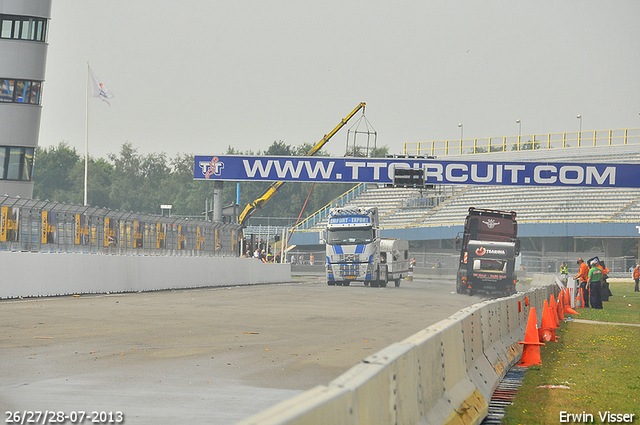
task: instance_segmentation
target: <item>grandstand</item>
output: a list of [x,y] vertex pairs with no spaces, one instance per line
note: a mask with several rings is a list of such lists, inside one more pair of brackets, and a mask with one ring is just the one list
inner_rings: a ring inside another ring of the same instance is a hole
[[[449,246],[450,242],[443,244],[443,240],[450,240],[461,230],[469,207],[517,211],[522,236],[545,239],[549,248],[558,250],[558,241],[552,242],[553,238],[563,237],[584,238],[600,238],[604,240],[604,250],[614,256],[621,255],[619,238],[637,238],[640,233],[640,188],[597,188],[546,186],[515,186],[465,185],[438,187],[421,192],[415,189],[390,188],[370,183],[345,205],[377,206],[380,210],[380,225],[385,237],[400,237],[416,241],[439,241],[438,247]],[[537,161],[591,163],[640,163],[640,145],[635,145],[606,146],[541,149],[522,151],[479,153],[468,155],[446,156],[447,161]],[[300,228],[297,237],[291,241],[300,245],[317,243],[317,236],[304,237],[304,232],[315,232],[325,226],[325,220],[314,220],[313,225]]]
[[[380,224],[382,228],[396,228],[462,225],[469,206],[516,211],[520,222],[591,222],[640,221],[640,189],[539,186],[499,186],[477,185],[439,186],[434,189],[424,190],[401,188],[389,188],[382,185],[371,184],[350,200],[345,205],[378,206],[380,213]],[[587,163],[600,162],[607,163],[640,162],[640,150],[637,145],[555,149],[529,151],[488,153],[469,155],[447,156],[447,160],[505,160],[507,156],[509,161],[554,161]],[[326,221],[321,219],[307,229],[314,231],[324,227]]]

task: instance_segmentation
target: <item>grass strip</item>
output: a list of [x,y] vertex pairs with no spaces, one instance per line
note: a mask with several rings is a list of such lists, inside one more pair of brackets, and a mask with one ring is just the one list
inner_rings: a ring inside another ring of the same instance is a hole
[[[605,413],[634,415],[631,423],[640,424],[640,327],[594,323],[582,323],[566,321],[555,331],[560,341],[546,343],[541,349],[542,365],[530,366],[513,404],[507,408],[502,424],[620,423],[624,417],[602,418]],[[611,282],[611,290],[614,295],[604,304],[604,310],[576,309],[581,314],[577,318],[602,322],[640,323],[640,293],[634,293],[634,281]],[[545,388],[541,386],[563,386],[568,388]],[[566,416],[570,414],[583,416],[578,417]],[[560,412],[566,412],[563,419]]]

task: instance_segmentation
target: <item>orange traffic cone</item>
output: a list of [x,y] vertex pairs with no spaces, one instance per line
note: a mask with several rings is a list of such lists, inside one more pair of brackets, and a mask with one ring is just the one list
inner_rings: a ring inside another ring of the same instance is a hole
[[549,307],[551,311],[551,315],[554,321],[554,326],[555,328],[559,328],[559,319],[557,313],[557,307],[554,294],[552,294],[550,299],[549,306]]
[[540,342],[546,341],[547,342],[549,341],[556,342],[555,329],[552,317],[549,308],[547,300],[544,300],[543,308],[543,312],[541,322],[541,326],[539,329]]
[[567,288],[564,293],[564,303],[563,301],[564,306],[563,310],[563,314],[574,314],[579,315],[579,313],[573,309],[570,305],[571,297],[569,293],[569,289]]
[[561,295],[558,296],[557,307],[557,313],[559,320],[564,322],[565,320],[564,315],[564,311],[563,296]]
[[542,364],[540,354],[540,345],[546,345],[538,341],[537,322],[535,307],[531,307],[528,319],[525,336],[525,341],[518,344],[524,344],[521,361],[518,365],[526,367],[536,364]]
[[582,308],[584,307],[583,296],[582,288],[577,287],[577,292],[575,300],[575,304],[576,308]]
[[569,289],[570,288],[566,288],[564,291],[564,302],[565,308],[568,304],[570,307],[571,297]]

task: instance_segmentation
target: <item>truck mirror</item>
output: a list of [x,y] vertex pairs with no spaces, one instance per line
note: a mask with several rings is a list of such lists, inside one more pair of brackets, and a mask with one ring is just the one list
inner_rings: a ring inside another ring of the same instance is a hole
[[320,230],[319,233],[319,244],[326,244],[325,233],[325,231],[324,230]]

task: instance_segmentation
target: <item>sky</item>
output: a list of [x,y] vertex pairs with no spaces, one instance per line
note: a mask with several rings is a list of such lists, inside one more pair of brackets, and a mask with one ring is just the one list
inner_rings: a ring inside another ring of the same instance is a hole
[[[102,83],[115,95],[108,105],[96,97],[89,100],[89,155],[99,158],[118,153],[123,143],[129,143],[142,154],[152,153],[209,155],[224,154],[230,146],[242,152],[265,150],[276,140],[292,146],[318,142],[361,102],[366,102],[365,116],[377,133],[377,146],[387,146],[390,153],[402,153],[404,143],[452,139],[473,138],[569,132],[626,128],[640,128],[640,3],[636,0],[593,1],[447,0],[418,1],[344,0],[191,0],[187,2],[160,0],[52,0],[39,146],[46,147],[65,142],[84,156],[87,61]],[[344,155],[348,130],[358,114],[324,148],[335,157]]]

